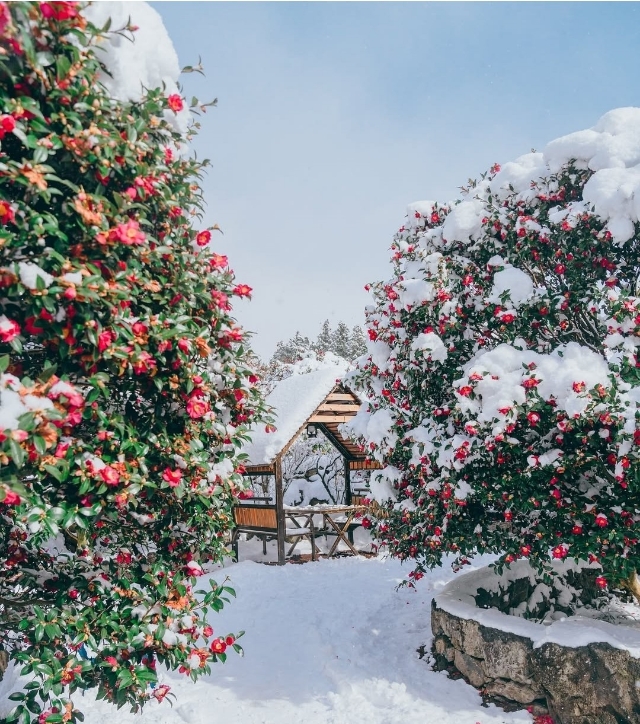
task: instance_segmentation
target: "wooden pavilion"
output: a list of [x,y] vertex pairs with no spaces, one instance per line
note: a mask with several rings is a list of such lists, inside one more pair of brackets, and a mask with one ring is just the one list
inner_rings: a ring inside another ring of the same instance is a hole
[[286,534],[282,464],[283,458],[300,435],[311,425],[320,430],[342,456],[344,460],[345,492],[345,505],[352,505],[351,471],[379,469],[383,467],[376,461],[370,460],[362,450],[340,430],[340,425],[354,419],[363,402],[335,376],[339,370],[323,369],[283,380],[266,400],[276,410],[276,425],[279,432],[271,442],[267,434],[257,430],[252,441],[243,450],[249,457],[244,474],[248,476],[273,476],[275,480],[275,520],[276,528],[273,532],[277,539],[278,563],[282,565],[285,561],[285,540]]

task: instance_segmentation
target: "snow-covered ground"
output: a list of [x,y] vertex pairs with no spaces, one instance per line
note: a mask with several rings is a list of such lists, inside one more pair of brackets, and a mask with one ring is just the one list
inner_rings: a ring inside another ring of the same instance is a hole
[[[210,622],[221,633],[246,629],[242,642],[245,650],[244,658],[231,654],[226,664],[215,666],[211,676],[194,684],[180,674],[161,674],[162,681],[169,684],[178,698],[172,709],[168,702],[149,704],[140,716],[117,710],[87,694],[77,703],[86,714],[85,724],[128,724],[209,724],[214,721],[235,724],[351,724],[506,724],[533,721],[527,712],[507,713],[493,706],[483,707],[479,694],[463,681],[452,681],[443,673],[434,673],[425,659],[420,660],[416,650],[422,644],[430,645],[430,607],[432,595],[454,576],[448,567],[436,570],[420,581],[417,590],[395,589],[405,572],[396,560],[348,557],[280,567],[244,560],[219,572],[218,580],[227,573],[237,591],[237,599]],[[261,546],[250,546],[241,551],[261,559]]]

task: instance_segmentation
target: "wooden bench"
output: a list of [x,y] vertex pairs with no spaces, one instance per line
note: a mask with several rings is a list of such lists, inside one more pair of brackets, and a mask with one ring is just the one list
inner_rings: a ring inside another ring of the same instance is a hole
[[[278,539],[278,531],[277,508],[274,504],[260,502],[271,498],[254,499],[255,503],[251,502],[238,503],[233,506],[234,528],[232,539],[232,547],[236,560],[238,559],[238,536],[242,533],[252,534],[262,539],[263,545],[263,556],[267,553],[266,545],[268,540]],[[286,555],[290,556],[301,538],[307,538],[312,543],[312,557],[315,558],[315,540],[312,522],[309,527],[302,527],[294,520],[295,526],[285,528],[285,538],[295,538]]]

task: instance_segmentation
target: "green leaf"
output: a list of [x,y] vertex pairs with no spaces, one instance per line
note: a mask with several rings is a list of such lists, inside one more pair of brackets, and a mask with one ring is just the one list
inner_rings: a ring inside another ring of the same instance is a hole
[[18,442],[11,438],[9,441],[9,451],[15,465],[20,468],[24,465],[25,457],[25,452],[20,446]]

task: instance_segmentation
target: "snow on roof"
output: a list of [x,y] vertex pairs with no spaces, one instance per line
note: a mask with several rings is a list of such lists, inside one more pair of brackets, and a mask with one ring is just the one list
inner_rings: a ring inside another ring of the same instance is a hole
[[344,376],[346,369],[340,366],[332,365],[303,374],[294,374],[278,383],[266,399],[267,404],[274,408],[276,432],[267,433],[264,427],[252,428],[250,432],[252,441],[244,446],[241,451],[249,456],[249,464],[259,465],[271,463],[335,386]]

